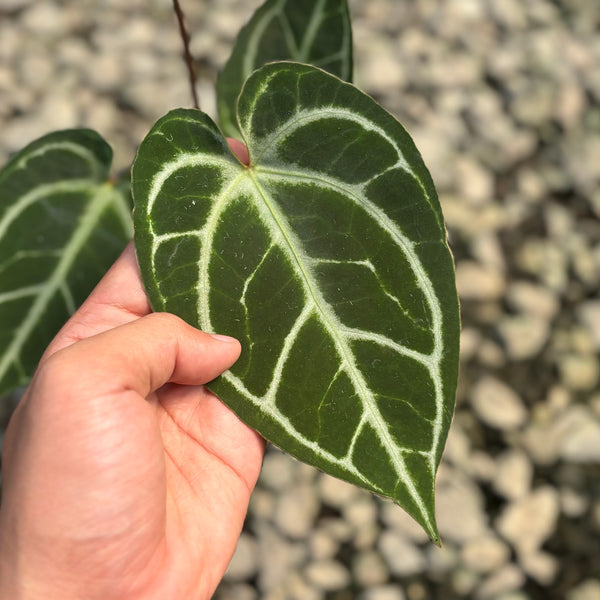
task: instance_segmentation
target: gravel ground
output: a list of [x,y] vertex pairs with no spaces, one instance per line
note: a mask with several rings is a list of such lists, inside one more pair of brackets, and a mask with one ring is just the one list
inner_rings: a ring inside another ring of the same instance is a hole
[[[405,124],[420,148],[438,187],[456,261],[463,322],[461,371],[456,414],[438,480],[437,509],[444,547],[438,550],[398,507],[299,464],[275,449],[269,449],[239,546],[216,600],[414,600],[467,598],[505,600],[551,599],[600,600],[600,221],[600,4],[595,0],[414,0],[351,0],[355,37],[356,81]],[[80,125],[96,128],[114,145],[116,170],[129,166],[138,143],[156,119],[172,107],[190,105],[179,40],[168,0],[104,1],[0,0],[0,163],[31,140],[51,130]],[[239,28],[259,3],[254,0],[184,1],[200,78],[197,86],[203,108],[214,115],[213,82]]]

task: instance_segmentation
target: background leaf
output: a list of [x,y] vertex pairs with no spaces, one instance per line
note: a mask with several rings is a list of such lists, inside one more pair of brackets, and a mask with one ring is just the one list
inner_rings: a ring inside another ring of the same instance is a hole
[[350,17],[346,0],[268,0],[255,13],[249,22],[240,32],[231,56],[219,76],[217,84],[217,101],[220,123],[227,136],[240,137],[235,115],[237,98],[246,79],[254,70],[269,62],[287,59],[317,66],[347,81],[352,81],[352,37]]
[[172,312],[203,329],[233,335],[242,341],[243,352],[236,365],[209,385],[243,420],[281,448],[327,472],[395,500],[420,522],[434,541],[438,540],[434,514],[434,480],[453,411],[458,363],[459,318],[453,266],[439,203],[430,177],[412,141],[400,124],[365,94],[325,72],[305,65],[281,63],[264,66],[250,77],[238,102],[239,120],[250,155],[249,169],[238,163],[212,120],[199,111],[177,110],[160,120],[141,145],[133,170],[136,248],[145,284],[154,309]]
[[112,156],[112,150],[99,135],[89,130],[80,129],[52,133],[34,141],[12,159],[0,173],[0,394],[24,384],[29,380],[45,348],[68,317],[87,296],[122,250],[131,236],[130,193],[128,186],[116,186],[107,180]]

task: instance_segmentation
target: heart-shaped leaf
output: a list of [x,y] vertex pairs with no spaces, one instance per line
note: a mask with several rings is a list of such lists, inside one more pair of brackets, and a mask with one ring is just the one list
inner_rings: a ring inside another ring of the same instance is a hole
[[277,445],[311,465],[399,502],[438,542],[434,513],[434,480],[453,412],[458,360],[459,317],[453,265],[440,207],[431,179],[410,137],[398,122],[364,93],[319,69],[293,63],[275,63],[259,69],[248,80],[238,102],[239,125],[250,153],[250,167],[245,167],[231,153],[219,130],[205,114],[192,110],[174,110],[158,122],[141,145],[133,170],[135,242],[144,281],[154,310],[173,312],[202,329],[237,336],[244,351],[235,366],[208,386],[247,423]]
[[33,142],[14,157],[0,173],[0,394],[26,383],[31,376],[45,348],[68,317],[87,296],[130,239],[132,231],[130,191],[107,181],[112,155],[111,149],[99,135],[90,130],[80,129],[52,133]]
[[219,76],[217,84],[217,103],[221,127],[226,134],[235,137],[239,136],[235,115],[237,98],[246,79],[254,70],[272,61],[289,60],[315,65],[347,81],[352,80],[352,32],[347,0],[267,0],[255,13],[246,26],[241,30],[231,55]]

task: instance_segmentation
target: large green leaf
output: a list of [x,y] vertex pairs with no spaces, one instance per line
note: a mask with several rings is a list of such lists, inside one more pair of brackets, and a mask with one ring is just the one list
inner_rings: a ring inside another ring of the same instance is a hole
[[51,133],[32,143],[14,157],[0,173],[0,394],[26,383],[32,374],[45,348],[68,317],[86,297],[122,250],[131,235],[130,192],[107,181],[112,155],[110,147],[93,131],[81,129]]
[[241,30],[231,56],[219,76],[217,84],[217,103],[221,126],[228,136],[238,137],[239,133],[235,119],[237,98],[246,79],[253,71],[269,62],[280,60],[290,60],[315,65],[347,81],[352,80],[352,38],[350,17],[346,0],[267,0],[255,13],[246,26]]
[[133,170],[135,242],[144,282],[155,311],[171,311],[202,329],[232,335],[242,340],[243,352],[237,364],[209,385],[243,420],[281,448],[318,468],[397,501],[438,541],[434,512],[434,479],[453,412],[458,360],[459,317],[453,265],[440,207],[432,181],[415,146],[401,125],[364,93],[319,69],[294,63],[272,63],[251,75],[238,101],[239,122],[251,159],[247,168],[232,155],[216,125],[199,110],[175,110],[160,120],[142,143]]

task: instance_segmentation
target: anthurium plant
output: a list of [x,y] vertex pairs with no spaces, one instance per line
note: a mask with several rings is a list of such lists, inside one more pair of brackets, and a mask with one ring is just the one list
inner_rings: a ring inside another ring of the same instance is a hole
[[[266,0],[243,29],[217,83],[219,125],[199,109],[175,109],[157,121],[141,144],[128,182],[115,182],[110,175],[111,150],[97,133],[83,129],[50,133],[24,148],[0,172],[0,393],[27,383],[47,343],[123,249],[133,232],[143,282],[154,311],[169,311],[201,329],[234,336],[242,342],[242,354],[236,365],[208,385],[240,418],[277,446],[315,467],[397,502],[421,524],[435,543],[439,543],[434,508],[434,482],[453,413],[458,364],[459,315],[453,265],[440,204],[430,175],[409,134],[394,117],[352,84],[352,40],[347,0]],[[248,161],[241,162],[230,149],[224,135],[240,138],[248,150]]]

